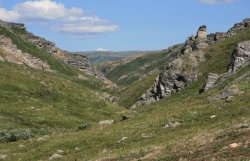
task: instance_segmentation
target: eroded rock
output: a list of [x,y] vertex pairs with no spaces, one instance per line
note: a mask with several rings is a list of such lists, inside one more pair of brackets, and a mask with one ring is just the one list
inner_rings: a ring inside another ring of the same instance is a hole
[[250,64],[250,41],[244,41],[242,42],[237,44],[237,46],[233,53],[231,62],[229,66],[228,71],[229,73],[234,72],[242,67],[246,66],[246,65]]
[[220,76],[221,75],[219,75],[215,73],[209,73],[205,81],[203,91],[206,91],[213,87],[214,87],[214,86],[216,82]]

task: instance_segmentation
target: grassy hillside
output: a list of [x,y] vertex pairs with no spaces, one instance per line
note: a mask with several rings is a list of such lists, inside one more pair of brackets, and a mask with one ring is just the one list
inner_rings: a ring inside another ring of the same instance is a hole
[[133,60],[126,63],[122,63],[122,61],[120,65],[115,66],[115,68],[112,68],[112,66],[105,66],[100,68],[107,78],[111,80],[117,84],[121,86],[125,86],[129,85],[138,80],[139,80],[139,78],[147,76],[150,72],[157,73],[161,67],[165,66],[171,59],[179,53],[180,49],[179,50],[180,46],[180,45],[176,46],[170,50],[163,51],[145,55],[137,58]]
[[[26,141],[22,141],[11,143],[6,143],[0,144],[0,153],[8,155],[7,160],[46,160],[53,154],[58,153],[57,150],[63,150],[62,156],[62,160],[94,160],[98,159],[105,160],[151,160],[155,159],[162,160],[179,160],[179,158],[193,160],[210,160],[214,159],[221,160],[225,159],[232,160],[248,160],[250,156],[249,136],[250,130],[247,126],[243,126],[243,124],[250,124],[250,109],[249,105],[250,89],[250,81],[249,77],[250,65],[238,71],[237,74],[232,75],[213,89],[202,94],[198,94],[207,73],[212,72],[222,73],[226,71],[233,51],[237,43],[246,40],[250,40],[250,29],[248,28],[239,34],[228,39],[213,45],[206,50],[206,55],[207,61],[200,65],[200,69],[202,73],[198,81],[193,83],[183,90],[168,98],[147,106],[142,106],[136,110],[134,116],[125,121],[119,122],[107,127],[93,127],[84,131],[76,132],[67,132],[56,133],[49,135],[47,140],[38,143],[37,138]],[[225,100],[209,101],[209,97],[215,96],[221,93],[223,89],[228,86],[234,86],[244,92],[233,97],[231,101],[226,102]],[[178,122],[181,124],[175,128],[164,128],[169,122]],[[237,148],[229,148],[228,146],[233,143],[237,143],[241,146]],[[17,117],[14,111],[8,113],[11,114]],[[235,81],[240,77],[240,80]]]
[[89,59],[92,64],[98,64],[113,61],[118,61],[128,57],[135,57],[141,55],[147,54],[151,52],[148,51],[91,51],[87,52],[75,52],[75,54],[79,54],[86,55]]
[[11,65],[7,63],[0,63],[1,68],[0,73],[1,77],[0,82],[0,108],[1,114],[0,120],[7,123],[0,125],[0,129],[21,128],[32,128],[36,129],[52,127],[53,128],[75,128],[83,123],[96,123],[103,119],[117,119],[120,117],[117,112],[124,110],[98,98],[90,88],[87,87],[91,85],[85,81],[78,80],[54,73],[47,73],[27,68],[25,70],[21,67]]

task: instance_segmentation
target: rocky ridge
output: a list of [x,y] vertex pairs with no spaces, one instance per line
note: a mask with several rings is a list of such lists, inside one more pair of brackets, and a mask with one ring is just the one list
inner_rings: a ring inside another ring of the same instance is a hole
[[[131,108],[135,108],[139,106],[144,105],[150,104],[163,98],[168,97],[177,92],[181,90],[197,79],[200,74],[197,68],[201,62],[205,61],[203,49],[207,48],[210,45],[219,41],[223,40],[236,34],[245,28],[250,26],[250,18],[246,18],[241,22],[236,24],[225,33],[219,32],[212,34],[207,35],[207,27],[204,25],[200,26],[197,32],[196,36],[192,36],[187,39],[183,48],[176,58],[166,66],[164,68],[156,79],[152,87],[144,94],[140,98]],[[237,49],[243,52],[237,52],[233,55],[233,58],[228,71],[234,70],[234,68],[238,68],[238,65],[246,64],[249,59],[249,47],[247,42],[244,42],[240,44],[239,43]],[[219,76],[215,74],[211,74],[208,77],[207,84],[204,85],[205,90],[211,88],[219,77]],[[246,49],[244,52],[242,49]]]
[[[26,41],[30,42],[38,48],[46,51],[52,55],[57,59],[65,63],[77,68],[81,71],[89,75],[95,76],[98,79],[102,81],[106,84],[113,87],[116,86],[110,81],[100,72],[92,65],[87,57],[87,56],[75,54],[69,53],[71,52],[64,51],[56,47],[55,43],[47,40],[38,36],[35,36],[34,34],[27,31],[25,25],[20,23],[13,23],[2,21],[0,19],[0,26],[5,28],[14,33],[12,30],[15,29],[22,31],[25,34],[21,34],[17,35],[19,36]],[[22,53],[22,51],[18,49],[17,48],[12,42],[11,39],[1,36],[0,44],[3,49],[4,53],[9,53],[7,54],[1,54],[0,57],[0,61],[7,61],[12,63],[21,64],[25,64],[30,67],[38,69],[49,70],[49,66],[48,63],[44,62],[41,60],[27,53]]]

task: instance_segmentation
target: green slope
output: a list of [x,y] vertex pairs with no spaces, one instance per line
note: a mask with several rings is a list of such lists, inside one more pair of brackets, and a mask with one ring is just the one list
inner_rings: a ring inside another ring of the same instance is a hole
[[[226,71],[233,50],[237,43],[246,40],[250,40],[250,28],[247,29],[232,37],[226,40],[213,45],[206,50],[206,55],[207,61],[201,64],[200,67],[202,74],[197,82],[195,82],[183,90],[169,98],[160,101],[154,104],[147,106],[143,106],[137,109],[133,117],[126,121],[121,122],[105,127],[94,127],[81,132],[67,132],[56,134],[51,134],[48,139],[42,142],[38,142],[34,139],[12,143],[8,143],[0,144],[0,153],[4,154],[8,154],[8,160],[46,160],[59,149],[64,151],[62,160],[94,160],[98,159],[107,160],[151,160],[155,159],[162,160],[177,160],[184,158],[191,160],[211,160],[214,158],[221,160],[225,159],[232,160],[248,160],[250,157],[249,137],[250,129],[246,127],[236,128],[237,125],[244,123],[250,124],[250,109],[249,105],[250,89],[250,81],[249,77],[245,77],[239,81],[233,81],[249,72],[250,65],[238,71],[237,74],[232,75],[213,89],[203,94],[198,94],[199,89],[201,88],[207,72],[215,72],[222,73]],[[206,98],[219,94],[223,88],[230,85],[238,87],[243,93],[233,97],[232,101],[228,102],[221,100],[211,102]],[[177,121],[182,124],[175,128],[164,128],[165,124]],[[243,144],[240,148],[232,149],[223,148],[234,142]],[[128,137],[123,141],[119,141],[122,137]],[[217,115],[214,119],[210,116]],[[20,144],[25,146],[20,148]]]
[[[173,58],[180,52],[180,46],[182,45],[178,45],[169,50],[154,53],[145,55],[137,58],[133,60],[126,63],[122,63],[114,68],[110,67],[111,66],[100,67],[102,72],[104,73],[106,77],[114,82],[118,85],[123,86],[127,86],[138,80],[143,76],[141,75],[152,75],[148,73],[152,70],[154,74],[155,73],[162,67],[164,66]],[[109,69],[112,68],[111,70]]]
[[99,98],[94,94],[93,90],[89,88],[89,82],[79,80],[54,73],[48,73],[31,69],[11,65],[11,64],[0,62],[0,73],[1,77],[0,82],[0,118],[1,122],[7,122],[0,125],[0,129],[21,128],[32,128],[36,129],[52,127],[53,128],[67,128],[72,129],[83,123],[96,123],[103,119],[120,119],[120,115],[116,113],[123,110]]

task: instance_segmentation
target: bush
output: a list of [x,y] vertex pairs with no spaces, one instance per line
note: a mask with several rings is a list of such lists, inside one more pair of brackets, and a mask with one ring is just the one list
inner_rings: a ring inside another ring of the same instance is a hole
[[33,135],[29,129],[11,129],[9,130],[1,130],[0,133],[0,143],[9,142],[14,142],[20,140],[27,140],[34,136]]
[[81,131],[81,130],[85,130],[90,126],[87,124],[82,124],[78,126],[78,130]]

